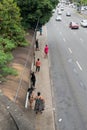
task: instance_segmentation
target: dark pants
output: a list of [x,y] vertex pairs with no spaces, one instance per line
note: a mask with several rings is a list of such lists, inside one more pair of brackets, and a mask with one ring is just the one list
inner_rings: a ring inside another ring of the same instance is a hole
[[30,82],[32,82],[32,86],[35,87],[35,82],[37,81],[33,80]]
[[36,49],[40,48],[39,47],[38,42],[36,42]]
[[38,71],[39,73],[40,69],[40,66],[36,66],[36,73]]

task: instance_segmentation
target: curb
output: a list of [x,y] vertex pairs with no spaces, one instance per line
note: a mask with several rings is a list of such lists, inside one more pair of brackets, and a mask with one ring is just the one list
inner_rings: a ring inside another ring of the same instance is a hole
[[[56,130],[55,123],[55,108],[53,106],[54,106],[53,101],[54,94],[53,91],[53,83],[51,79],[51,67],[50,56],[48,54],[48,59],[49,71],[50,82],[51,88],[52,101],[52,108],[53,108],[52,113],[54,122],[53,123],[53,128],[54,126],[53,130]],[[47,36],[47,35],[46,34],[46,36]],[[49,51],[49,53],[50,53],[50,52]]]
[[[47,68],[48,72],[49,77],[48,75],[49,79],[49,83],[48,87],[49,85],[48,89],[50,89],[50,96],[51,96],[49,100],[52,101],[48,103],[51,103],[52,106],[50,107],[50,105],[48,105],[49,107],[48,109],[48,107],[44,109],[47,110],[48,110],[48,111],[50,115],[51,121],[50,120],[50,125],[49,127],[47,123],[46,122],[47,127],[45,128],[49,129],[50,128],[50,130],[55,130],[55,115],[54,111],[55,113],[55,108],[53,108],[53,98],[52,100],[53,96],[52,90],[53,86],[52,88],[53,85],[51,79],[50,66],[50,62],[49,53],[48,56],[46,63],[47,61],[48,67],[47,65],[48,70]],[[48,45],[47,36],[47,30],[46,26],[47,25],[43,26],[43,35],[41,36],[42,38],[40,40],[43,39],[45,41],[41,42],[42,45],[41,45],[43,49],[43,46],[45,46],[46,42]],[[45,118],[45,122],[48,118],[46,115],[45,116],[46,120]],[[37,34],[37,38],[39,39],[38,36]],[[42,59],[43,61],[46,59]],[[46,111],[46,113],[45,114],[48,112]],[[42,62],[44,63],[46,62]],[[42,129],[44,130],[44,128]],[[43,36],[44,37],[42,37],[42,36]],[[42,53],[42,50],[41,51]],[[46,65],[47,64],[45,64],[45,65]],[[46,87],[47,87],[47,86],[46,85]],[[50,126],[51,126],[52,127],[50,127]]]

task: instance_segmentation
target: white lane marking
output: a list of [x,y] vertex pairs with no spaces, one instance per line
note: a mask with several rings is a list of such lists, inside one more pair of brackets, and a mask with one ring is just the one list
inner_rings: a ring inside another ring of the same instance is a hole
[[80,41],[83,42],[83,40],[84,39],[80,38]]
[[64,43],[66,41],[65,37],[64,39],[63,37]]
[[82,71],[82,68],[78,61],[76,61],[76,63],[81,71]]
[[68,49],[71,54],[72,52],[72,51],[69,47]]
[[60,123],[62,120],[62,118],[60,118],[59,121]]
[[59,32],[60,35],[62,35],[62,32]]

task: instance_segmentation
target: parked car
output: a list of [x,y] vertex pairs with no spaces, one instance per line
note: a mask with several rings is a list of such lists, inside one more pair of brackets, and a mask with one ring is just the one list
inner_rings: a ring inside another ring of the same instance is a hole
[[81,21],[80,24],[82,27],[87,27],[87,20],[85,19]]
[[78,23],[74,22],[70,22],[69,25],[70,28],[73,29],[79,29],[79,27]]
[[57,16],[56,19],[56,21],[61,21],[62,20],[61,16]]
[[83,5],[81,8],[81,11],[84,11],[85,9],[85,7]]
[[83,7],[86,9],[84,10],[87,10],[87,6]]
[[70,12],[66,12],[66,16],[71,16],[71,13]]

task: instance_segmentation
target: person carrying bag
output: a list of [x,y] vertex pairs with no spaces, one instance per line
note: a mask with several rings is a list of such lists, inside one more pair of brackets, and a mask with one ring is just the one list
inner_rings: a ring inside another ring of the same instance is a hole
[[36,97],[35,98],[35,105],[34,109],[37,115],[38,112],[42,113],[44,111],[45,107],[45,102],[43,97],[42,97],[40,92],[38,92]]

